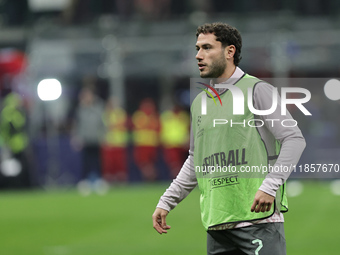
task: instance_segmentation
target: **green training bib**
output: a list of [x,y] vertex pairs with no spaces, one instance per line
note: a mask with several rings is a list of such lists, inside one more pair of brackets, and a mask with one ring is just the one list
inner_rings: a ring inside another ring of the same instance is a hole
[[[263,219],[271,216],[274,212],[276,206],[272,206],[271,210],[267,212],[254,213],[250,211],[256,193],[264,180],[266,173],[262,173],[261,170],[268,165],[268,154],[264,143],[256,127],[254,115],[248,108],[247,100],[248,98],[248,88],[252,89],[260,80],[250,75],[246,75],[234,85],[242,90],[244,97],[244,115],[233,115],[233,96],[230,89],[220,95],[222,105],[216,104],[211,97],[206,97],[207,114],[202,114],[202,93],[204,97],[205,92],[200,93],[193,102],[191,107],[192,119],[192,130],[194,137],[194,165],[199,188],[201,192],[200,198],[201,216],[205,229],[225,223],[233,223]],[[282,201],[286,201],[285,192],[282,192]],[[256,172],[257,168],[261,172]]]

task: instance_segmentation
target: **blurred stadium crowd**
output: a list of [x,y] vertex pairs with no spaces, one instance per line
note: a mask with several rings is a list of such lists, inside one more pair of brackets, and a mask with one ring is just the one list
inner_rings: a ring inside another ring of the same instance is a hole
[[112,96],[105,100],[96,94],[96,79],[86,77],[79,92],[78,99],[70,110],[67,122],[62,122],[55,127],[53,121],[46,115],[37,137],[33,138],[29,133],[30,120],[28,117],[29,103],[22,98],[19,93],[13,91],[3,94],[2,107],[0,118],[1,150],[1,174],[0,182],[1,188],[24,188],[49,185],[68,185],[78,183],[81,190],[86,193],[91,183],[100,185],[126,183],[130,181],[145,181],[150,182],[175,178],[188,154],[190,118],[187,110],[180,105],[176,105],[159,113],[152,98],[143,98],[135,112],[130,115],[119,104],[119,98]]
[[240,13],[261,12],[269,12],[288,11],[300,15],[336,15],[339,13],[340,5],[337,1],[325,0],[303,0],[295,1],[291,0],[287,1],[281,0],[277,1],[263,0],[245,0],[235,1],[228,3],[218,0],[113,0],[59,0],[53,1],[31,0],[16,0],[12,1],[6,0],[1,0],[2,22],[8,25],[22,25],[33,24],[38,17],[49,15],[57,18],[60,22],[68,24],[79,24],[90,23],[101,15],[105,14],[116,15],[122,19],[130,19],[139,18],[149,20],[162,20],[178,18],[184,15],[188,15],[195,11],[202,11],[208,14],[225,13]]
[[[324,96],[323,85],[329,77],[339,77],[340,67],[338,60],[340,55],[340,2],[328,0],[271,1],[267,0],[243,0],[230,2],[215,0],[114,0],[0,0],[0,7],[0,139],[1,164],[0,169],[0,189],[45,186],[74,185],[84,178],[95,179],[100,176],[107,181],[113,183],[165,180],[175,177],[187,155],[189,140],[190,77],[198,77],[194,48],[196,27],[206,22],[220,21],[229,23],[242,31],[243,44],[241,68],[250,74],[265,78],[323,78],[305,86],[312,92],[312,99],[308,106],[313,114],[311,120],[299,115],[298,111],[291,109],[306,138],[308,146],[301,162],[339,162],[340,138],[338,113],[339,101],[332,101]],[[54,101],[44,101],[37,93],[37,86],[40,82],[52,78],[58,80],[62,87],[61,97]]]

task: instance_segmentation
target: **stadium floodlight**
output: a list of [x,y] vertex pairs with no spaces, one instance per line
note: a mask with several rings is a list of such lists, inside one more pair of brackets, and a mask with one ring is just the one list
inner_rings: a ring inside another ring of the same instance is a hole
[[324,86],[324,92],[328,99],[333,100],[333,101],[340,100],[340,81],[337,79],[331,79],[327,81]]
[[42,101],[51,101],[56,100],[60,97],[62,93],[62,89],[61,84],[57,79],[44,79],[40,81],[37,88],[37,92],[39,97]]

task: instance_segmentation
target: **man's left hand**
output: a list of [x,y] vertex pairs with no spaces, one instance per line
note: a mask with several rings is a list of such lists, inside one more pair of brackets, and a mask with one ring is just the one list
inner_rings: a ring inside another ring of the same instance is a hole
[[251,212],[255,212],[254,211],[257,213],[261,212],[270,211],[271,208],[274,201],[275,197],[272,196],[260,190],[258,190],[255,195],[255,198],[252,206],[251,207]]

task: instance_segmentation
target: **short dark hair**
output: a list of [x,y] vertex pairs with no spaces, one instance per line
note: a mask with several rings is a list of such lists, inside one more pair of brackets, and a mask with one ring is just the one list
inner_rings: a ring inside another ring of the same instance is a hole
[[242,57],[241,58],[242,39],[240,34],[238,30],[228,24],[219,22],[214,22],[216,23],[205,24],[201,26],[198,27],[196,33],[196,37],[198,37],[200,33],[204,34],[211,33],[215,35],[216,36],[216,40],[221,42],[222,43],[222,47],[225,47],[230,45],[234,45],[236,49],[234,56],[234,63],[237,67],[238,66]]

